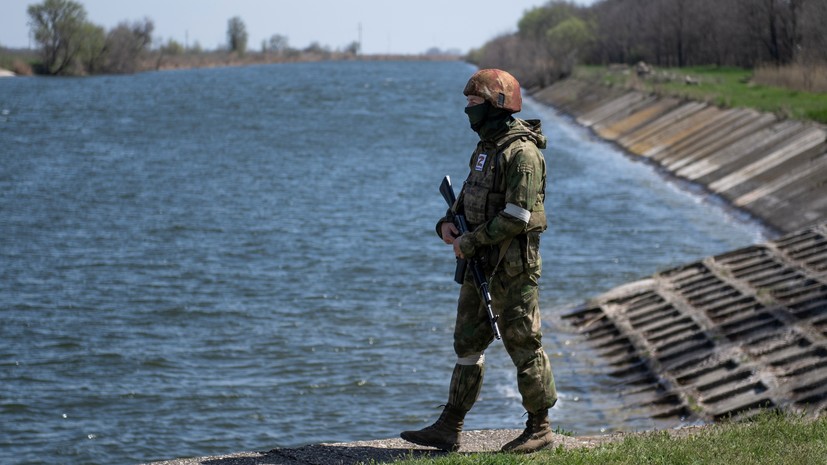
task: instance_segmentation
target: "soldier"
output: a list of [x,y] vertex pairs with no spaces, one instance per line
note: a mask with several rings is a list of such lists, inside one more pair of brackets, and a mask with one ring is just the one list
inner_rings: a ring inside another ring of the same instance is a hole
[[[507,72],[495,69],[483,69],[473,74],[464,89],[468,104],[465,109],[472,129],[481,137],[470,160],[470,173],[456,202],[436,225],[436,232],[446,244],[452,245],[456,257],[480,259],[489,283],[494,309],[498,316],[504,345],[517,370],[517,383],[528,417],[524,433],[505,445],[501,450],[523,453],[534,452],[550,444],[553,436],[547,412],[556,402],[557,396],[550,364],[541,342],[541,318],[538,301],[538,280],[542,271],[539,249],[540,235],[547,227],[544,205],[546,177],[545,161],[540,149],[546,148],[546,138],[542,134],[539,120],[522,120],[511,115],[522,110],[519,82]],[[451,379],[447,404],[434,424],[421,430],[401,432],[401,438],[411,442],[448,451],[458,451],[464,418],[475,402],[481,389],[484,371],[484,351],[495,338],[484,305],[470,272],[466,272],[460,291],[454,335],[454,348],[458,358]],[[470,231],[460,236],[452,217],[458,213],[465,215]]]

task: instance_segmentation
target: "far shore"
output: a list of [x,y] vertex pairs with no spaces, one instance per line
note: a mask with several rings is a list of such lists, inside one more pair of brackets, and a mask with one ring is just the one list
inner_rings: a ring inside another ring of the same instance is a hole
[[[148,53],[141,59],[135,73],[170,70],[178,70],[204,68],[232,67],[271,64],[334,61],[457,61],[466,59],[463,55],[449,54],[358,54],[340,52],[318,51],[290,51],[281,53],[250,52],[242,54],[224,51],[189,52],[170,54],[156,50]],[[48,75],[38,71],[36,51],[20,49],[14,50],[0,48],[0,77],[43,75]]]

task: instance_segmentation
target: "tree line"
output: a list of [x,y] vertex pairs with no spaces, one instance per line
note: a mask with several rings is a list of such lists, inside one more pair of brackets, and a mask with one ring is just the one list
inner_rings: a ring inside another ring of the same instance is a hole
[[[197,42],[191,50],[171,39],[152,51],[154,23],[150,18],[132,22],[124,21],[109,31],[89,21],[84,7],[74,0],[45,0],[41,3],[30,5],[27,10],[31,32],[38,46],[40,62],[36,64],[34,71],[40,74],[60,75],[121,74],[160,68],[163,60],[177,59],[186,64],[200,66],[214,64],[218,61],[229,64],[297,59],[312,57],[330,58],[334,55],[329,49],[315,42],[303,50],[296,50],[290,47],[286,36],[275,34],[261,43],[261,55],[252,60],[246,57],[248,46],[248,34],[243,20],[237,16],[229,19],[227,25],[227,53],[208,57]],[[360,44],[354,41],[338,55],[353,56],[360,52]],[[185,53],[199,55],[183,57]]]
[[512,70],[526,87],[545,86],[570,74],[576,64],[636,63],[643,61],[657,66],[674,67],[709,65],[755,68],[759,66],[816,65],[827,63],[827,34],[823,33],[827,20],[827,0],[600,0],[589,6],[581,6],[565,0],[553,0],[543,6],[526,11],[518,23],[518,32],[497,37],[469,55],[470,60],[483,67],[502,67]]
[[104,73],[127,73],[136,71],[142,54],[152,42],[153,22],[147,18],[141,21],[130,22],[122,22],[108,32],[102,27],[88,21],[86,12],[82,5],[70,0],[46,0],[42,3],[30,5],[27,10],[34,39],[40,46],[41,62],[39,72],[46,74],[61,75],[70,75]]

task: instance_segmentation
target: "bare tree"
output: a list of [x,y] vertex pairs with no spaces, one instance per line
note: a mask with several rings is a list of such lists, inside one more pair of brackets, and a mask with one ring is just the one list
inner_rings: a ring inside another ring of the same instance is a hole
[[484,47],[473,52],[469,56],[470,60],[482,68],[498,68],[507,70],[516,77],[523,87],[530,88],[547,86],[560,77],[555,62],[549,55],[545,45],[537,41],[522,38],[516,34],[506,34],[498,37],[486,43]]
[[108,33],[106,40],[106,59],[105,72],[122,74],[137,72],[140,68],[140,61],[143,54],[148,48],[152,41],[152,33],[154,29],[154,23],[146,17],[143,21],[137,21],[132,24],[122,22]]
[[275,34],[270,37],[268,47],[269,51],[274,51],[278,53],[281,53],[287,50],[289,46],[289,41],[287,36],[282,35],[278,34]]
[[662,2],[660,15],[663,20],[663,41],[666,45],[666,57],[668,64],[683,67],[687,65],[688,59],[687,54],[690,47],[691,37],[693,25],[692,21],[694,14],[689,0],[669,0],[671,1]]
[[801,5],[799,27],[801,39],[801,59],[805,62],[827,62],[827,35],[824,31],[825,24],[827,24],[827,2],[817,0],[815,1],[808,1]]
[[353,41],[345,47],[344,52],[345,54],[354,55],[358,55],[361,49],[361,44],[357,41]]
[[798,23],[797,10],[800,10],[801,2],[789,0],[738,0],[740,18],[745,24],[750,42],[757,45],[752,51],[752,65],[764,62],[770,62],[779,65],[791,62],[796,50],[796,24]]
[[694,44],[690,52],[692,56],[693,64],[713,64],[721,66],[732,63],[734,44],[733,38],[739,34],[734,30],[734,24],[736,20],[733,15],[732,1],[722,2],[718,0],[696,0],[697,6],[693,23],[695,31]]
[[588,63],[624,63],[631,64],[642,60],[657,63],[667,52],[664,37],[664,26],[658,12],[661,0],[603,0],[584,10],[578,11],[578,16],[587,21],[594,35],[592,44],[580,54]]
[[664,66],[685,66],[699,64],[733,65],[750,67],[768,61],[779,64],[789,63],[799,51],[804,40],[807,21],[804,16],[809,4],[823,2],[823,0],[601,0],[588,9],[594,15],[599,35],[590,61],[631,63],[640,59]]

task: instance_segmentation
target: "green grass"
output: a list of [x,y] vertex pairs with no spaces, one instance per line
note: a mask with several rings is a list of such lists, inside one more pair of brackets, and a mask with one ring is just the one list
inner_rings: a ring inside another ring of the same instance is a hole
[[723,423],[702,429],[695,434],[675,438],[666,432],[657,432],[628,436],[623,440],[589,449],[584,448],[566,451],[561,448],[546,450],[524,456],[498,453],[450,454],[436,458],[410,459],[393,463],[404,465],[617,465],[793,465],[827,464],[827,417],[813,420],[787,414],[765,413],[750,421],[739,423]]
[[[710,103],[727,108],[742,107],[751,108],[764,112],[770,112],[785,118],[816,121],[827,124],[827,93],[804,92],[781,87],[758,85],[751,82],[752,71],[738,68],[725,68],[710,66],[679,68],[656,68],[653,74],[645,79],[639,79],[631,68],[625,73],[599,66],[583,66],[576,69],[575,76],[599,81],[607,85],[629,87],[666,96],[671,96]],[[687,85],[684,80],[687,75],[700,83],[694,85]]]

